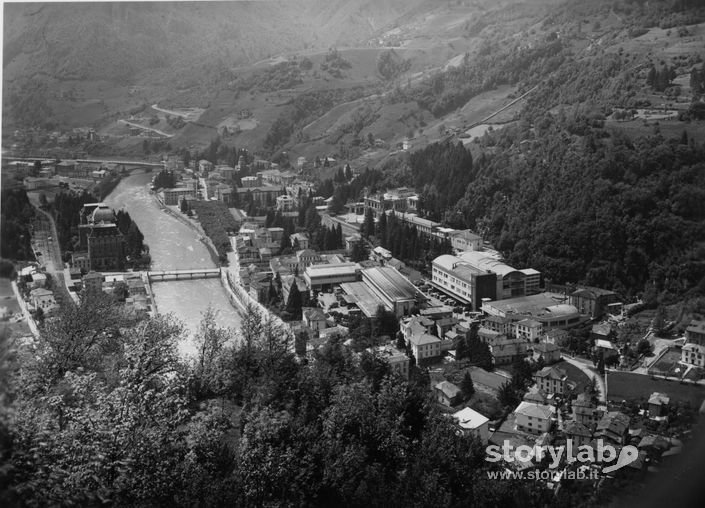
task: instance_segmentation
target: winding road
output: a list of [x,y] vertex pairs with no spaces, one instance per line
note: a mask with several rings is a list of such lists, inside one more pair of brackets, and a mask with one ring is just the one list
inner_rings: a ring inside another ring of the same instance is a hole
[[581,361],[567,355],[563,353],[563,360],[578,368],[587,375],[589,379],[596,379],[597,385],[599,389],[599,400],[606,403],[607,387],[605,380],[584,363]]

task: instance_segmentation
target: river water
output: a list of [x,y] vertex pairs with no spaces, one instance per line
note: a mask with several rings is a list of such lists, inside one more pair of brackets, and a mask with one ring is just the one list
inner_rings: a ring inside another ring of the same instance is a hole
[[[151,270],[160,270],[217,267],[206,247],[200,240],[197,232],[160,209],[149,192],[148,187],[152,177],[151,173],[133,175],[122,180],[115,189],[104,201],[116,210],[125,208],[139,227],[145,238],[145,243],[149,246],[152,259]],[[192,356],[196,353],[192,337],[198,328],[202,315],[209,307],[216,312],[216,321],[220,327],[237,329],[240,324],[240,316],[230,303],[218,278],[159,282],[152,282],[152,288],[157,308],[160,314],[172,314],[174,319],[181,321],[187,329],[187,337],[178,344],[182,356]]]

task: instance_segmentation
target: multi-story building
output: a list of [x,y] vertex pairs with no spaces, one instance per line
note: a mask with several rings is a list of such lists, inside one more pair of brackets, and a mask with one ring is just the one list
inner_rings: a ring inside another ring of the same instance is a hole
[[586,426],[591,429],[595,427],[602,417],[602,413],[591,400],[590,396],[585,393],[581,393],[572,403],[572,415],[574,420]]
[[391,345],[382,345],[384,346],[379,346],[373,350],[377,357],[382,359],[388,363],[391,371],[398,374],[405,379],[408,379],[409,375],[410,358],[402,351]]
[[276,210],[284,212],[295,211],[297,207],[297,203],[296,199],[289,195],[281,195],[276,198]]
[[533,378],[539,389],[548,394],[556,394],[561,395],[565,394],[568,388],[568,381],[567,374],[561,369],[557,367],[545,367],[534,374]]
[[514,411],[516,419],[516,428],[520,431],[538,434],[549,432],[553,424],[553,420],[555,409],[551,406],[529,402],[522,401]]
[[599,318],[607,312],[608,305],[613,304],[618,302],[619,298],[615,292],[594,287],[582,286],[570,294],[570,304],[576,307],[581,314],[588,315],[592,318]]
[[463,434],[473,436],[479,439],[481,443],[486,444],[489,439],[489,419],[476,411],[468,407],[467,407],[451,415],[457,420]]
[[196,190],[190,187],[183,186],[174,188],[163,189],[160,193],[165,204],[170,206],[179,205],[182,199],[195,199],[196,195]]
[[480,308],[483,298],[496,299],[497,283],[497,275],[474,267],[460,258],[450,255],[442,255],[432,261],[432,284],[460,301],[470,305],[476,310]]
[[280,186],[259,186],[255,187],[241,187],[236,189],[234,194],[237,196],[238,203],[243,206],[245,203],[252,202],[261,207],[274,207],[276,204],[276,198],[285,193],[284,187]]
[[[527,274],[508,265],[495,255],[481,251],[467,251],[458,255],[461,259],[474,268],[483,272],[491,272],[496,274],[496,299],[502,299],[513,298],[527,295]],[[534,291],[536,283],[536,274],[538,274],[540,281],[540,273],[533,270],[528,277],[530,291]]]
[[124,268],[125,256],[125,238],[117,227],[115,213],[105,203],[86,203],[79,213],[79,238],[80,250],[86,252],[89,260],[88,270],[120,270]]
[[705,321],[693,320],[686,329],[686,342],[682,349],[682,361],[687,364],[696,366],[701,368],[705,367]]
[[515,337],[533,341],[541,336],[543,332],[543,325],[538,321],[531,319],[524,319],[512,323],[512,332]]
[[458,253],[466,251],[481,251],[483,246],[483,241],[482,237],[473,233],[469,230],[454,230],[448,234],[455,253]]
[[601,438],[616,445],[623,445],[627,443],[630,420],[629,416],[617,411],[613,411],[604,414],[598,423],[594,435],[595,440]]
[[441,339],[429,334],[422,334],[420,335],[412,335],[409,339],[409,344],[416,359],[418,361],[428,358],[432,358],[440,356],[442,352],[441,349]]

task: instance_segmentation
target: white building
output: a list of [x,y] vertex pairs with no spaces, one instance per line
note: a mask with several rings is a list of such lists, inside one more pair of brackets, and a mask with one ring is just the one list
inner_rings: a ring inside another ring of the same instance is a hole
[[489,439],[489,419],[476,411],[468,407],[467,407],[451,415],[458,421],[458,423],[464,435],[471,435],[479,439],[485,445]]
[[530,402],[522,401],[514,411],[516,419],[516,429],[520,431],[536,434],[541,434],[545,432],[549,432],[552,426],[555,409],[551,406]]

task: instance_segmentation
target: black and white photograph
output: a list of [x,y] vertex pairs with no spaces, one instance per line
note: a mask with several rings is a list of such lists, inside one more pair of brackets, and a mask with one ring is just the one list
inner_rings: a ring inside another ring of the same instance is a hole
[[687,508],[704,506],[705,472],[705,0],[292,0],[3,2],[1,6],[2,64],[0,279],[0,504],[3,508],[82,507]]

